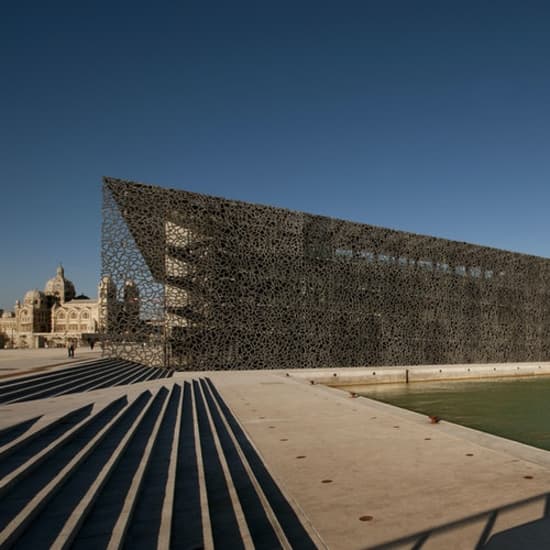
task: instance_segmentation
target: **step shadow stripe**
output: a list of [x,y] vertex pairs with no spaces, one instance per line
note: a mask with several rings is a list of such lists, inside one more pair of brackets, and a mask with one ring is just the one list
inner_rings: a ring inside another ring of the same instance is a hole
[[[37,513],[31,525],[22,534],[18,544],[24,548],[42,547],[47,548],[54,548],[60,540],[75,533],[80,525],[86,518],[87,513],[93,504],[96,496],[109,478],[112,468],[107,470],[107,464],[117,464],[135,432],[140,420],[148,409],[152,401],[150,392],[143,392],[106,425],[106,430],[84,459],[78,462],[50,500],[49,505]],[[77,514],[79,521],[71,523]],[[93,494],[91,499],[86,498]]]
[[14,441],[26,433],[42,416],[42,415],[35,417],[13,425],[7,427],[0,430],[0,448],[4,447],[10,443]]
[[78,372],[92,368],[99,368],[98,365],[103,366],[107,363],[117,361],[113,359],[103,359],[103,360],[87,362],[83,364],[79,364],[78,366],[63,368],[58,370],[26,376],[23,375],[0,383],[0,393],[4,388],[22,385],[35,380],[44,380],[55,377],[61,377],[69,373]]
[[149,466],[144,475],[141,489],[137,497],[133,514],[129,524],[124,542],[124,547],[129,549],[141,547],[154,548],[159,538],[165,494],[168,489],[167,482],[171,456],[181,395],[181,387],[176,383],[172,389],[164,417],[162,421],[151,453]]
[[242,461],[217,408],[213,398],[205,382],[201,378],[200,382],[221,444],[238,497],[245,515],[250,534],[256,548],[275,548],[281,544],[267,515],[263,505],[245,468]]
[[203,544],[203,526],[201,510],[199,475],[197,460],[197,442],[195,438],[195,426],[196,420],[193,405],[191,383],[184,381],[182,405],[179,440],[175,482],[173,511],[170,540],[172,549],[182,550],[192,548],[201,548]]
[[[30,437],[20,442],[17,448],[17,453],[10,453],[0,458],[0,479],[4,482],[8,476],[30,461],[54,443],[59,447],[59,441],[64,439],[64,436],[78,426],[91,415],[94,405],[92,403],[74,410],[48,425],[35,437]],[[6,490],[5,486],[2,484],[0,495]]]
[[308,549],[316,549],[317,547],[306,530],[303,526],[296,513],[274,480],[260,457],[250,442],[244,431],[210,379],[206,378],[213,395],[220,406],[240,446],[244,453],[255,476],[271,506],[289,542],[293,548]]
[[214,546],[221,548],[244,549],[244,547],[235,512],[221,463],[216,448],[213,434],[209,422],[205,404],[197,380],[192,381],[199,427],[199,434],[202,452],[210,518],[211,522]]
[[[25,530],[63,486],[74,472],[94,450],[99,442],[103,439],[124,413],[128,398],[124,396],[116,400],[93,416],[93,420],[74,441],[72,445],[64,446],[46,460],[45,464],[40,469],[38,479],[34,476],[34,472],[15,487],[17,500],[21,500],[21,485],[27,482],[26,498],[16,507],[9,505],[9,517],[2,517],[2,531],[0,535],[0,546],[13,543]],[[1,504],[7,503],[7,498],[3,497]]]

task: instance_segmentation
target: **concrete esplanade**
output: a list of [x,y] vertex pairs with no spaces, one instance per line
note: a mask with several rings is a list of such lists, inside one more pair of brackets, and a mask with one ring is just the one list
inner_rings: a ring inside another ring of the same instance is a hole
[[[425,416],[374,401],[325,385],[331,383],[351,384],[399,373],[399,369],[369,369],[171,373],[169,378],[155,379],[127,364],[128,377],[114,377],[112,360],[91,358],[85,362],[48,366],[43,359],[34,359],[32,377],[20,374],[0,381],[0,468],[3,476],[0,485],[0,545],[43,543],[50,547],[179,547],[181,542],[189,547],[300,548],[516,548],[520,539],[525,548],[546,548],[550,530],[548,496],[550,492],[550,453],[443,421],[432,425]],[[532,375],[550,372],[549,363],[448,367],[410,367],[410,380],[420,372],[455,376],[463,367],[470,377],[506,371]],[[87,389],[80,386],[71,394],[69,375],[94,369]]]

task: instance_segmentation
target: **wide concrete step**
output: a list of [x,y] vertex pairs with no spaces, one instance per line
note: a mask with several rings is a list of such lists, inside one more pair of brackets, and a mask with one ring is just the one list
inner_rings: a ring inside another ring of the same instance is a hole
[[61,370],[43,374],[17,378],[0,383],[0,404],[9,404],[41,399],[80,392],[91,391],[116,386],[131,384],[151,379],[168,378],[173,377],[173,369],[150,367],[129,361],[116,359],[102,359],[88,362]]
[[27,384],[32,381],[37,380],[45,380],[67,375],[69,369],[71,374],[72,373],[82,372],[101,365],[104,365],[118,361],[117,359],[97,359],[80,362],[63,370],[57,370],[49,372],[32,375],[20,376],[6,380],[0,382],[0,390],[3,390],[9,387],[13,387],[22,384]]
[[116,372],[120,369],[128,368],[127,366],[119,365],[113,362],[106,365],[100,365],[75,374],[70,371],[54,378],[49,378],[45,380],[34,380],[27,385],[23,384],[16,388],[8,388],[7,391],[0,393],[0,398],[2,402],[11,403],[31,400],[58,395],[67,389],[75,390],[80,387],[85,387],[88,382],[94,384],[97,380]]
[[19,477],[39,465],[49,454],[69,440],[85,426],[93,407],[91,404],[64,415],[57,420],[47,425],[41,430],[34,433],[32,437],[27,437],[13,443],[0,451],[0,498],[11,484]]
[[16,424],[5,429],[0,430],[0,449],[22,436],[26,432],[42,417],[38,416],[33,418],[32,418]]
[[317,548],[311,536],[282,492],[220,394],[207,378],[177,383],[173,381],[130,399],[124,397],[98,407],[90,405],[72,411],[33,432],[31,423],[11,427],[18,435],[3,446],[12,450],[3,456],[0,450],[0,546],[28,548],[254,548]]

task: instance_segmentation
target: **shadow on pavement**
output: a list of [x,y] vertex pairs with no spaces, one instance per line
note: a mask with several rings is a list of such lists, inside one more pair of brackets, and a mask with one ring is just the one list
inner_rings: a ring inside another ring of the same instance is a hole
[[[472,543],[471,548],[477,550],[513,550],[523,548],[531,550],[541,550],[550,548],[550,493],[544,493],[535,496],[470,516],[378,545],[365,547],[365,550],[378,550],[403,549],[408,548],[416,550],[429,546],[433,548],[434,539],[442,537],[447,533],[455,532],[478,527],[478,533]],[[541,512],[537,518],[533,512],[529,521],[514,521],[514,513],[529,506],[535,507],[539,503]],[[517,524],[505,530],[495,529],[497,521],[505,512],[509,525]]]

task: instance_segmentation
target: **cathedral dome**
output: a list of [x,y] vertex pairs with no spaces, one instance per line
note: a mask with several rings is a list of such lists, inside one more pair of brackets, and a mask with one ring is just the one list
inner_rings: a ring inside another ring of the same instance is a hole
[[45,299],[45,294],[37,289],[27,291],[24,297],[24,304],[28,306],[39,307],[44,303]]
[[56,276],[52,278],[46,283],[44,291],[46,295],[58,297],[62,301],[68,301],[73,299],[76,293],[74,284],[64,276],[64,269],[60,264],[57,269]]

